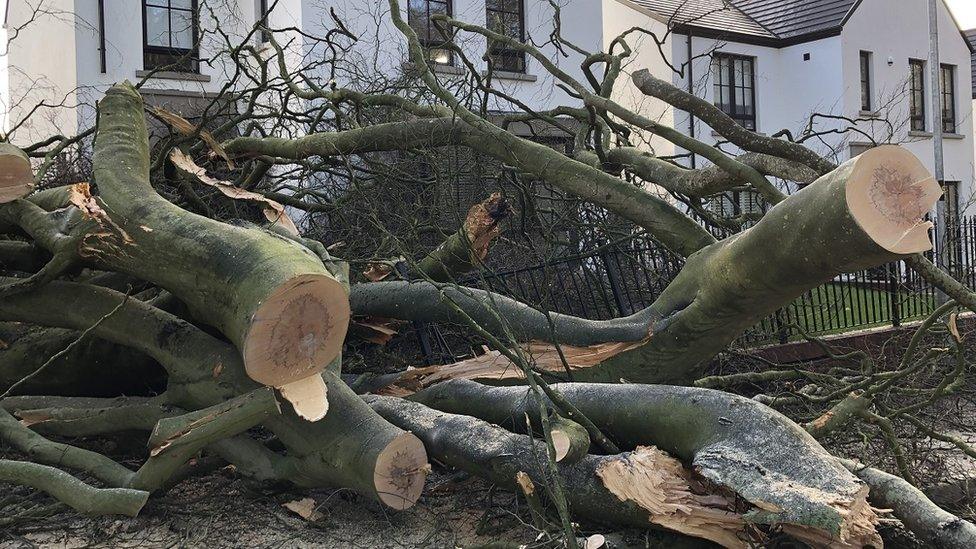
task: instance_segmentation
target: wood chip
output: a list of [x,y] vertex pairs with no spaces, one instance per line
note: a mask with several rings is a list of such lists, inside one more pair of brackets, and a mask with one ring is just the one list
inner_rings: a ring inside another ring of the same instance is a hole
[[322,513],[316,510],[316,502],[311,498],[303,498],[305,499],[291,501],[283,504],[285,508],[306,520],[311,522],[315,522],[319,520],[323,517]]

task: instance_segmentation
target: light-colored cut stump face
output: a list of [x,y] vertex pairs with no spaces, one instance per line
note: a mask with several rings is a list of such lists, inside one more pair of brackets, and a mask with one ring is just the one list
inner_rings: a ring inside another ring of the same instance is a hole
[[926,251],[932,248],[928,232],[933,224],[923,219],[942,195],[942,191],[938,183],[916,157],[904,148],[895,146],[882,146],[869,150],[858,157],[846,187],[847,204],[850,212],[861,228],[881,247],[894,253],[906,255]]
[[326,383],[319,372],[307,378],[284,385],[279,388],[281,395],[291,403],[296,413],[305,420],[312,422],[318,421],[324,418],[328,412],[329,404]]
[[418,500],[422,492],[429,469],[426,452],[421,440],[411,433],[403,433],[397,437],[382,451],[377,459],[374,474],[374,485],[382,503],[396,510],[402,510],[412,507]]
[[339,355],[348,327],[350,308],[347,296],[340,283],[327,276],[314,274],[296,277],[273,292],[254,315],[244,343],[243,354],[247,374],[254,380],[265,385],[279,387],[311,376],[322,371]]
[[551,433],[552,440],[556,456],[556,461],[559,462],[566,458],[571,448],[571,440],[569,436],[560,430],[553,430]]
[[29,161],[25,155],[10,144],[0,144],[0,204],[10,202],[28,195],[34,190],[34,178],[32,168]]

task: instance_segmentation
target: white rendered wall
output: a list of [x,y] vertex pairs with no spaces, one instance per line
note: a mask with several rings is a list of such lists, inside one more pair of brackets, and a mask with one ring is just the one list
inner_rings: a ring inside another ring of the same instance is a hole
[[[843,68],[845,83],[845,115],[856,116],[860,110],[859,71],[859,51],[873,51],[873,87],[875,104],[890,104],[878,115],[891,121],[897,130],[892,141],[903,145],[919,157],[929,170],[934,170],[934,149],[932,136],[910,134],[908,121],[909,103],[907,88],[910,58],[926,60],[926,100],[927,132],[933,132],[933,108],[928,77],[929,38],[927,2],[923,0],[900,1],[898,10],[891,10],[887,0],[864,0],[842,33],[844,59]],[[939,26],[941,63],[955,66],[957,134],[944,138],[945,181],[960,181],[960,202],[962,206],[972,197],[974,155],[970,51],[944,5],[940,2]],[[861,125],[862,129],[883,139],[886,125],[876,122]],[[969,207],[968,214],[976,213],[976,209]],[[894,63],[887,64],[890,57]]]
[[[644,117],[670,127],[674,126],[676,117],[674,109],[662,101],[645,96],[632,82],[631,74],[644,68],[660,78],[670,79],[672,69],[668,67],[667,63],[675,44],[669,40],[660,49],[649,34],[638,32],[632,32],[625,38],[633,53],[622,66],[622,75],[617,79],[612,99]],[[603,34],[602,50],[608,51],[612,42],[623,33],[635,27],[639,27],[660,37],[665,36],[667,29],[665,24],[647,14],[646,11],[624,0],[605,0],[604,5]],[[658,136],[644,135],[640,142],[633,138],[636,146],[651,150],[659,156],[669,156],[674,154],[674,145]],[[614,53],[620,53],[619,45]]]
[[[4,131],[9,131],[19,125],[11,137],[14,142],[25,143],[59,133],[74,134],[76,127],[73,108],[77,102],[77,76],[74,55],[74,31],[77,21],[73,13],[74,0],[33,0],[28,5],[27,0],[10,0],[7,23],[8,35],[11,39],[3,62],[7,75],[2,107],[6,115]],[[33,18],[29,28],[43,29],[43,32],[20,31],[15,38],[13,30],[23,26]],[[24,125],[20,123],[34,107],[42,103],[52,106],[39,108]]]
[[[757,132],[772,135],[784,129],[796,134],[804,128],[812,114],[816,112],[839,112],[843,105],[843,89],[842,76],[838,68],[841,55],[840,37],[836,37],[780,49],[692,36],[692,58],[696,58],[691,73],[683,76],[674,75],[672,79],[675,85],[688,90],[688,76],[693,77],[692,88],[696,95],[714,103],[714,94],[709,53],[714,51],[755,58],[755,95]],[[684,35],[672,35],[672,49],[675,66],[688,61],[688,37]],[[709,144],[715,144],[720,138],[700,120],[696,120],[695,133],[698,139]],[[675,115],[677,129],[689,133],[689,122],[687,113],[680,112]],[[817,143],[810,146],[822,154],[830,154],[835,146]],[[809,55],[809,60],[804,60],[805,53]],[[724,150],[735,150],[727,145]]]

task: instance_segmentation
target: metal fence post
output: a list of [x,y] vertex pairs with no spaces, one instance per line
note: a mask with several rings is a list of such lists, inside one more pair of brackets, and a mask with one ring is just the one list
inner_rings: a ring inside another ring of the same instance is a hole
[[[604,265],[612,295],[619,312],[620,316],[630,316],[633,312],[630,306],[624,299],[622,291],[623,284],[620,279],[620,275],[616,263],[612,263],[607,254],[604,250],[599,256]],[[615,257],[619,252],[615,251],[614,253]]]
[[[417,335],[419,345],[420,345],[425,365],[429,366],[433,365],[433,352],[429,336],[427,332],[427,324],[419,321],[412,321],[411,323]],[[404,261],[399,261],[395,263],[394,268],[399,276],[407,280],[409,279],[409,271],[408,267]]]
[[887,266],[886,270],[888,275],[888,283],[889,305],[892,327],[899,327],[901,324],[900,298],[899,292],[901,277],[901,262],[899,261]]

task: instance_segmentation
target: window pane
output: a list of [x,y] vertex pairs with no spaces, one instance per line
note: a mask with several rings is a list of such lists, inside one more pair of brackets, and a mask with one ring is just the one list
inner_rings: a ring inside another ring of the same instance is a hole
[[168,10],[164,8],[150,7],[146,7],[146,33],[147,45],[151,46],[166,47],[170,47],[169,32],[169,25]]
[[501,13],[496,11],[491,11],[486,14],[487,16],[487,28],[492,31],[497,33],[504,34],[504,22],[503,17]]
[[176,10],[171,10],[171,44],[173,48],[186,49],[192,49],[194,44],[192,12]]
[[508,37],[521,40],[522,36],[521,21],[520,17],[516,14],[507,14],[504,16],[505,20],[505,28],[503,32]]
[[[176,8],[188,10],[192,10],[193,6],[193,0],[170,0],[169,4],[171,8]],[[162,4],[166,2],[162,1],[158,3]]]
[[418,35],[419,39],[423,42],[429,39],[427,7],[429,3],[425,0],[410,0],[408,6],[408,20],[409,24]]

